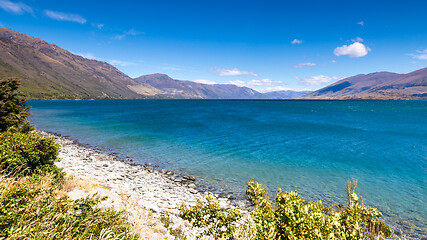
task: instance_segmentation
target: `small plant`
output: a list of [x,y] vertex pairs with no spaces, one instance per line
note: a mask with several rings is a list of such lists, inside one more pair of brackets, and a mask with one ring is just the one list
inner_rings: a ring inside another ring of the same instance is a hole
[[0,134],[0,171],[4,174],[19,176],[23,176],[43,172],[54,172],[59,178],[63,175],[54,164],[58,154],[58,147],[53,138],[45,138],[32,133],[22,133],[4,132]]
[[229,239],[234,239],[232,234],[237,227],[233,224],[243,216],[237,209],[221,209],[218,201],[216,201],[212,196],[206,196],[206,197],[198,199],[196,206],[189,208],[183,203],[180,207],[181,215],[180,213],[181,218],[189,221],[196,227],[205,228],[203,235],[208,236],[212,236],[216,239],[222,238]]
[[175,238],[181,240],[185,240],[186,238],[186,237],[182,229],[180,228],[172,228],[171,226],[173,223],[172,219],[167,215],[161,215],[160,217],[160,221],[163,223],[164,227],[168,230],[170,235],[175,236]]
[[164,227],[168,229],[173,222],[168,215],[161,215],[160,220],[163,223]]

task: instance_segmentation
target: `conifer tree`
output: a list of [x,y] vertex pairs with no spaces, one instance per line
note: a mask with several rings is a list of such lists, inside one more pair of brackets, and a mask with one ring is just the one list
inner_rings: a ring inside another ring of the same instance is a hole
[[10,78],[6,80],[0,81],[0,132],[8,131],[17,132],[28,132],[34,129],[34,125],[30,125],[30,121],[27,119],[31,114],[29,111],[31,107],[27,107],[25,102],[24,95],[18,92],[18,88],[20,84],[19,79],[15,78]]

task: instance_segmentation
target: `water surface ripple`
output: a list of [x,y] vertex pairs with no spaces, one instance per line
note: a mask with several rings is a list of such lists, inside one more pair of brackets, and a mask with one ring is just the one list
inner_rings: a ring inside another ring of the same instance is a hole
[[289,101],[233,100],[94,100],[90,101],[29,101],[33,114],[32,118],[38,129],[71,135],[84,143],[92,144],[124,154],[141,163],[150,162],[175,170],[181,170],[198,177],[200,182],[213,185],[242,195],[247,182],[252,179],[263,183],[273,194],[278,187],[287,190],[297,189],[308,201],[321,199],[325,202],[345,202],[344,182],[352,178],[359,180],[357,192],[363,195],[367,204],[379,208],[393,225],[410,234],[425,235],[427,213],[425,205],[426,195],[427,125],[427,101]]

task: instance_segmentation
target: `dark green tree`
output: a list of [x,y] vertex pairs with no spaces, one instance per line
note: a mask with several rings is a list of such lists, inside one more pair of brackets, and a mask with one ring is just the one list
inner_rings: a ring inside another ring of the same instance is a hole
[[27,119],[31,114],[29,111],[31,107],[27,107],[24,98],[24,94],[18,92],[18,88],[20,84],[19,79],[15,78],[10,78],[6,80],[0,81],[0,132],[8,131],[17,132],[28,132],[34,130],[34,126],[30,125],[30,121]]

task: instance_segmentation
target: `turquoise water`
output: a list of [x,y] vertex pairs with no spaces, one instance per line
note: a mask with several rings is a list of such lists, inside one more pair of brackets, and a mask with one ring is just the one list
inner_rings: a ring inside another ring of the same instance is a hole
[[360,181],[356,191],[363,196],[366,204],[379,208],[385,215],[388,222],[410,234],[426,235],[427,212],[425,205],[426,196],[427,128],[427,101],[267,101],[237,100],[95,100],[90,101],[29,101],[33,114],[32,118],[38,129],[70,135],[82,142],[108,149],[130,157],[140,163],[150,162],[172,170],[184,172],[198,177],[198,182],[243,195],[246,183],[252,179],[261,182],[274,194],[278,187],[287,190],[297,189],[306,199],[345,203],[344,183],[351,177]]

